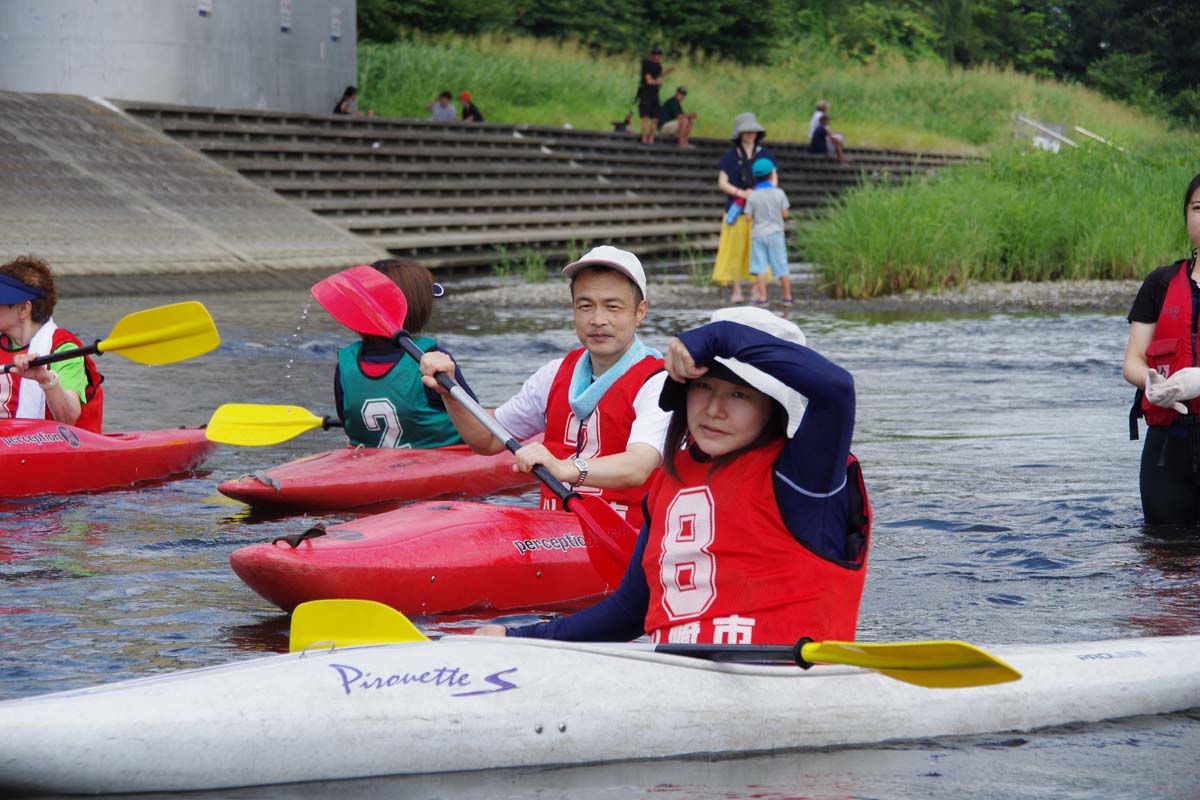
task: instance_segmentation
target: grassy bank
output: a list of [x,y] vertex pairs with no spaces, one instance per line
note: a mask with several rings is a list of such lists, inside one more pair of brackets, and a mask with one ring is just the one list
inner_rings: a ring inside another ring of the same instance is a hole
[[1196,169],[1195,140],[1142,153],[1122,153],[1100,146],[1061,153],[1005,148],[981,164],[944,171],[893,190],[868,185],[848,193],[803,231],[805,250],[826,283],[842,296],[862,298],[911,289],[930,289],[990,281],[1141,278],[1155,266],[1183,257],[1190,249],[1182,216],[1183,194]]
[[[807,140],[808,115],[817,98],[829,99],[834,128],[845,132],[851,144],[981,152],[1006,143],[1011,137],[1015,113],[1071,126],[1080,125],[1123,144],[1154,144],[1167,138],[1166,124],[1081,88],[999,69],[949,70],[934,61],[887,59],[868,64],[844,61],[817,43],[772,66],[750,67],[667,58],[665,64],[679,67],[668,79],[664,99],[678,83],[690,87],[685,108],[699,113],[697,134],[726,138],[735,114],[753,109],[776,140]],[[596,56],[579,46],[529,39],[483,38],[450,38],[383,45],[362,44],[358,51],[361,106],[386,116],[426,117],[425,107],[439,91],[469,89],[489,120],[606,129],[632,109],[639,59]]]
[[[850,144],[971,152],[988,156],[984,162],[884,190],[868,185],[850,192],[801,231],[797,243],[837,295],[859,298],[985,281],[1139,278],[1154,266],[1182,256],[1189,250],[1180,213],[1182,191],[1196,170],[1200,139],[1085,89],[999,69],[949,70],[934,61],[883,60],[864,65],[839,59],[819,44],[770,66],[749,68],[729,64],[666,59],[679,67],[667,86],[688,85],[687,110],[699,112],[698,134],[725,138],[738,111],[755,110],[774,140],[805,141],[810,110],[818,97],[831,100],[835,128],[844,131]],[[528,39],[446,39],[359,47],[361,106],[386,116],[426,117],[424,107],[440,91],[470,89],[489,120],[602,129],[632,110],[638,58],[597,57],[581,47]],[[1053,154],[1013,147],[1013,122],[1018,113],[1048,122],[1087,128],[1128,149],[1125,153],[1097,145]]]

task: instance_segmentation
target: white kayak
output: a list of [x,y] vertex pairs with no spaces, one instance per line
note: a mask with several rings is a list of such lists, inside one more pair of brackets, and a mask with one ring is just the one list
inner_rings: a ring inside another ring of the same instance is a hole
[[558,765],[707,754],[726,755],[1007,731],[1181,710],[1200,706],[1200,636],[1133,639],[1053,645],[997,646],[988,650],[1024,674],[1019,681],[971,688],[929,689],[853,667],[819,665],[805,672],[795,667],[717,663],[649,652],[645,646],[585,644],[453,636],[439,641],[313,650],[0,703],[0,795],[15,792],[112,793],[211,789],[305,781],[539,765]]

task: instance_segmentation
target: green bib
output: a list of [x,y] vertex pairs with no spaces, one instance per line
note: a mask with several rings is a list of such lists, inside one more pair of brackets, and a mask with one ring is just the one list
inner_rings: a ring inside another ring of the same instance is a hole
[[[397,448],[408,447],[424,449],[463,443],[448,414],[429,405],[417,362],[408,357],[402,359],[380,378],[371,378],[363,374],[358,363],[363,343],[358,342],[339,350],[338,361],[346,435],[352,444],[375,448]],[[436,348],[436,341],[425,336],[414,339],[421,350]]]

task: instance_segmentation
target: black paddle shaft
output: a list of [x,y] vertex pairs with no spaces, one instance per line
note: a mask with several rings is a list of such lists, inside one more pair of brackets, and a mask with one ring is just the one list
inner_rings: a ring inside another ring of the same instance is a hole
[[[99,340],[94,344],[61,352],[44,355],[30,361],[28,366],[33,367],[82,357],[90,355],[100,355]],[[12,370],[14,365],[10,363],[4,365],[3,372],[7,373]]]
[[[439,372],[436,376],[438,383],[450,393],[452,397],[465,407],[486,429],[512,453],[516,453],[522,445],[500,425],[498,421],[447,374]],[[567,489],[543,464],[535,464],[531,472],[564,503],[564,508],[569,508],[570,499],[579,496]],[[402,330],[393,335],[393,341],[419,363],[425,353],[412,340],[406,331]]]
[[807,669],[813,665],[802,657],[803,646],[814,641],[808,638],[803,638],[793,645],[714,644],[666,643],[654,645],[654,652],[722,662],[761,663],[788,663]]

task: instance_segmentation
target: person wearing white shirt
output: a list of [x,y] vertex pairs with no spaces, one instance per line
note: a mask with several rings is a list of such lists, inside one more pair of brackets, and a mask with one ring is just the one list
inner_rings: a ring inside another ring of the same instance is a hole
[[[635,529],[641,527],[643,486],[663,461],[663,442],[670,415],[659,407],[658,398],[666,375],[661,354],[642,343],[636,332],[647,311],[645,274],[636,255],[610,246],[599,246],[562,270],[570,282],[576,335],[583,346],[545,365],[525,382],[518,394],[492,412],[499,424],[520,441],[544,433],[542,442],[526,444],[516,452],[516,467],[527,474],[539,463],[576,492],[598,495],[624,516]],[[420,362],[424,384],[442,394],[448,412],[463,441],[477,453],[496,454],[505,446],[435,381],[438,372],[454,375],[455,363],[446,353],[428,352]],[[543,487],[542,508],[558,509],[557,495]]]

